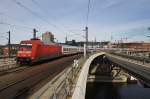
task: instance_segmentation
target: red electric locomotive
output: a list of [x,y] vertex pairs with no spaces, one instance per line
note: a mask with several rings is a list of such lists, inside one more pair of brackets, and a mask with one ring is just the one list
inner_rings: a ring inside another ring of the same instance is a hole
[[17,57],[16,60],[18,64],[27,63],[29,64],[35,62],[47,59],[49,59],[61,56],[62,54],[62,50],[61,52],[62,47],[60,45],[52,43],[53,44],[44,44],[41,40],[37,39],[30,39],[32,40],[27,40],[21,41],[20,46],[17,53]]

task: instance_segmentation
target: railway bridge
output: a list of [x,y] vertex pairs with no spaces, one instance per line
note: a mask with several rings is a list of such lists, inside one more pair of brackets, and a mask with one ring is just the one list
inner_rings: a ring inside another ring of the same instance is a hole
[[[35,92],[36,88],[32,91],[34,92],[25,98],[32,99],[85,99],[86,94],[87,90],[87,84],[90,83],[99,83],[97,84],[104,83],[125,83],[131,80],[132,77],[136,78],[143,86],[148,88],[150,85],[150,63],[149,59],[143,59],[138,57],[132,56],[127,56],[123,54],[110,53],[106,52],[100,52],[93,54],[89,55],[85,58],[81,57],[81,55],[78,55],[61,58],[56,60],[52,60],[52,62],[50,63],[42,63],[32,67],[26,68],[28,67],[23,67],[17,70],[12,70],[10,71],[13,73],[0,77],[0,87],[1,85],[0,93],[0,97],[4,99],[7,99],[9,94],[9,98],[14,97],[14,94],[17,98],[21,96],[21,98],[25,96],[19,95],[28,92],[30,87],[39,82],[47,77],[49,77],[49,81],[43,84],[43,86],[39,88]],[[15,93],[19,90],[20,93]],[[74,60],[73,64],[70,63]],[[17,71],[17,73],[12,72]]]
[[[129,78],[132,76],[137,78],[141,84],[142,84],[147,87],[150,85],[150,67],[149,63],[148,63],[141,61],[136,60],[129,58],[124,57],[111,54],[103,52],[101,52],[92,55],[83,62],[85,63],[81,65],[84,65],[80,67],[76,73],[78,74],[70,77],[76,78],[75,79],[71,88],[69,87],[65,87],[68,88],[67,96],[68,94],[69,98],[67,99],[85,99],[86,92],[87,82],[126,82],[128,78],[126,78],[123,76],[117,76],[120,75],[122,72],[122,70],[128,73],[129,74],[128,76]],[[59,91],[55,91],[55,94],[51,92],[56,88],[52,89],[53,88],[49,86],[52,86],[52,82],[46,86],[42,89],[40,90],[36,93],[31,96],[30,99],[36,98],[37,99],[43,99],[41,98],[47,99],[51,97],[51,98],[58,99],[60,98],[58,92]],[[63,74],[61,74],[61,78],[62,77],[61,80],[69,78],[68,73],[70,76],[69,71],[64,71],[65,76],[62,76]],[[70,85],[68,80],[67,84]],[[61,84],[59,85],[63,86],[66,84],[62,85]],[[61,83],[61,82],[62,81],[58,82]],[[75,63],[76,65],[76,62]],[[66,90],[67,92],[67,89]],[[62,90],[61,91],[62,93]]]
[[[77,85],[77,86],[73,95],[73,98],[71,99],[83,99],[85,98],[86,90],[86,85],[89,80],[90,82],[92,78],[93,79],[97,82],[97,81],[102,80],[102,82],[105,82],[105,78],[104,80],[98,77],[91,77],[91,69],[94,64],[95,67],[93,68],[97,68],[97,71],[101,74],[96,73],[95,75],[100,75],[105,74],[109,75],[113,72],[110,72],[116,68],[114,67],[118,67],[116,76],[121,71],[120,68],[124,69],[126,71],[131,75],[139,79],[139,80],[143,85],[148,87],[150,84],[150,64],[148,63],[144,63],[137,60],[133,60],[129,58],[126,58],[118,56],[112,54],[104,53],[99,53],[90,57],[84,65],[85,65],[81,72]],[[115,81],[115,79],[114,77],[109,80],[113,81]],[[103,70],[102,68],[103,64],[105,64]],[[99,66],[100,69],[98,70],[97,66]],[[102,64],[100,65],[96,65],[98,64]],[[100,73],[99,71],[100,70]]]

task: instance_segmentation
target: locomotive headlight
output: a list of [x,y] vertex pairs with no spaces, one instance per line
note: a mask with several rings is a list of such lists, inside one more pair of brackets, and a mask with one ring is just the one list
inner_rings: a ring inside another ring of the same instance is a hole
[[31,54],[31,51],[18,51],[18,54]]
[[31,54],[31,51],[27,51],[24,53],[28,54]]
[[22,51],[18,51],[18,54],[22,54]]

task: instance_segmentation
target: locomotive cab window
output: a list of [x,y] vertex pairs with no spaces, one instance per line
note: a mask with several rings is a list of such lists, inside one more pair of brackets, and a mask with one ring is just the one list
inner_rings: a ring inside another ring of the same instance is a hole
[[32,44],[21,44],[19,48],[21,48],[32,49]]

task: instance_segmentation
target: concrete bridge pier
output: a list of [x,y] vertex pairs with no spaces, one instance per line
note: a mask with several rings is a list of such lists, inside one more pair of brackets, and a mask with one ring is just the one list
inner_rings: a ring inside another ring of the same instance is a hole
[[114,83],[112,82],[116,83],[125,82],[127,81],[127,77],[123,75],[122,75],[121,71],[122,72],[121,68],[118,66],[116,65],[118,64],[113,64],[113,63],[109,61],[105,55],[101,56],[100,56],[94,59],[93,62],[92,62],[90,67],[89,70],[88,82],[100,82],[98,83],[103,82],[109,82]]

